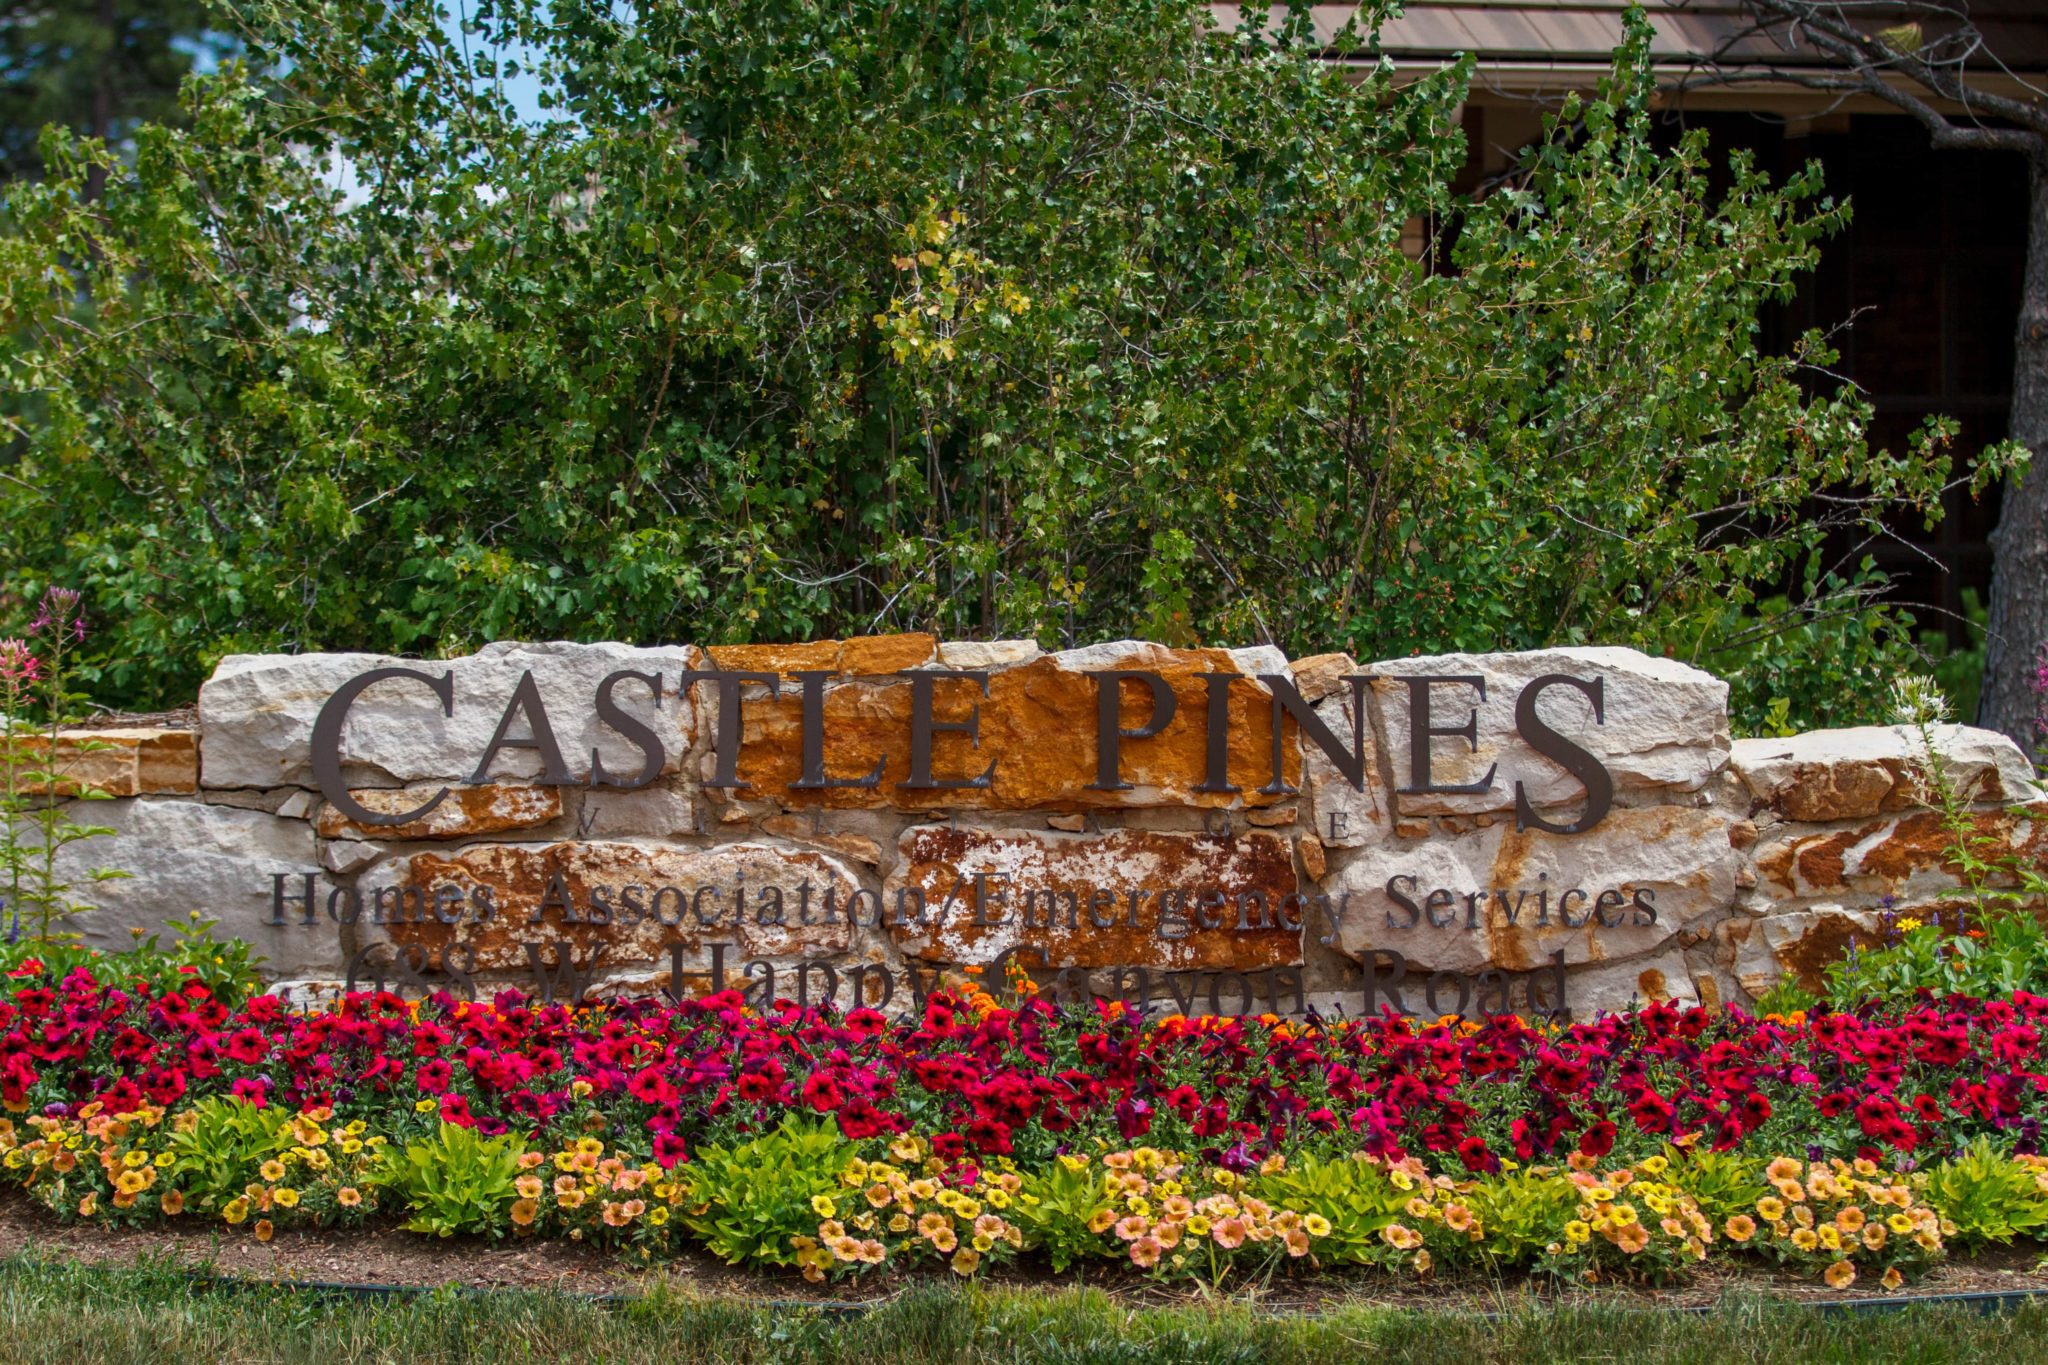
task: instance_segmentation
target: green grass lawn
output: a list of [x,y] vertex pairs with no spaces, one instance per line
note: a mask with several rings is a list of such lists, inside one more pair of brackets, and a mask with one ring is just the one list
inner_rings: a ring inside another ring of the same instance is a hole
[[872,1365],[891,1362],[1086,1362],[1174,1365],[1347,1365],[1359,1361],[1624,1361],[1631,1362],[2036,1360],[2048,1355],[2048,1303],[1993,1317],[1953,1305],[1886,1312],[1832,1313],[1756,1300],[1730,1300],[1705,1316],[1616,1307],[1525,1309],[1497,1316],[1360,1308],[1316,1316],[1276,1316],[1238,1306],[1133,1309],[1086,1290],[1030,1291],[923,1287],[865,1313],[841,1316],[811,1308],[660,1297],[615,1305],[549,1293],[443,1291],[404,1297],[357,1298],[305,1290],[196,1284],[174,1269],[103,1270],[19,1255],[0,1261],[0,1361],[143,1361],[151,1365],[204,1361],[694,1361]]

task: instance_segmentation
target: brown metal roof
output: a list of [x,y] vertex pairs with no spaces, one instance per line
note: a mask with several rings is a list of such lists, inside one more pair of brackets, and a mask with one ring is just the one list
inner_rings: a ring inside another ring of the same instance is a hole
[[[1517,72],[1539,79],[1546,71],[1575,86],[1610,65],[1613,49],[1621,42],[1627,0],[1410,0],[1403,13],[1384,22],[1379,32],[1379,50],[1402,67],[1433,67],[1470,52],[1490,79]],[[1654,33],[1652,52],[1660,68],[1687,69],[1718,53],[1724,67],[1763,64],[1784,68],[1812,67],[1824,61],[1813,49],[1755,32],[1755,22],[1735,0],[1667,0],[1647,6],[1645,15]],[[1969,9],[1988,50],[2014,72],[2048,73],[2048,0],[1977,0]],[[1310,12],[1318,38],[1329,43],[1356,13],[1355,5],[1315,5]],[[1909,16],[1904,6],[1894,13],[1875,7],[1862,11],[1861,24],[1875,31]],[[1221,27],[1234,27],[1247,7],[1217,3],[1210,8]],[[1987,61],[1985,75],[2000,85],[2010,83]],[[1282,7],[1269,10],[1276,24],[1286,14]]]

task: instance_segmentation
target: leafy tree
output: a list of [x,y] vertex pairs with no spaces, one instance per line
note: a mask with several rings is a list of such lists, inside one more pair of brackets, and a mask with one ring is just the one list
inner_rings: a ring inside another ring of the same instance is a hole
[[[1919,0],[1880,6],[1851,0],[1742,0],[1753,23],[1735,30],[1713,54],[1697,84],[1768,80],[1840,96],[1863,95],[1882,101],[1922,124],[1934,148],[2015,152],[2014,172],[2028,178],[2028,242],[2019,304],[2009,428],[2014,440],[2037,456],[2048,449],[2048,100],[2016,75],[1973,20],[1969,0]],[[2036,732],[2038,652],[2048,640],[2048,461],[2035,460],[2014,467],[1991,544],[1996,556],[1988,611],[1979,723],[2005,732],[2029,753],[2044,737]],[[2004,93],[2014,83],[2025,93]]]
[[[1647,30],[1638,20],[1600,99],[1567,109],[1508,191],[1456,204],[1462,66],[1401,86],[1359,34],[1350,71],[1329,63],[1302,13],[1273,31],[1215,32],[1192,0],[769,0],[501,2],[458,45],[420,0],[243,0],[234,17],[250,59],[189,83],[190,129],[143,131],[134,168],[85,201],[98,149],[59,137],[49,182],[23,194],[0,252],[0,297],[19,339],[3,352],[22,458],[3,487],[7,571],[84,583],[95,599],[103,692],[140,701],[184,697],[222,651],[287,648],[455,649],[507,635],[720,641],[904,628],[1075,641],[1125,635],[1387,654],[1596,640],[1670,651],[1733,675],[1745,714],[1802,722],[1853,714],[1901,647],[1865,559],[1821,560],[1831,530],[1882,535],[1881,515],[1936,511],[1950,465],[1939,426],[1913,452],[1871,452],[1854,392],[1805,396],[1801,381],[1832,358],[1816,336],[1782,357],[1758,351],[1757,310],[1786,291],[1846,209],[1817,199],[1815,174],[1775,189],[1738,158],[1731,192],[1711,200],[1701,139],[1660,156],[1648,137]],[[498,90],[513,50],[539,66],[550,119],[524,122]],[[1458,224],[1451,272],[1425,272],[1401,246],[1422,218]]]
[[118,142],[140,123],[176,121],[178,87],[201,51],[217,52],[219,44],[208,30],[204,0],[7,0],[0,8],[0,178],[13,179],[36,175],[42,167],[37,145],[43,125],[52,123],[103,142]]

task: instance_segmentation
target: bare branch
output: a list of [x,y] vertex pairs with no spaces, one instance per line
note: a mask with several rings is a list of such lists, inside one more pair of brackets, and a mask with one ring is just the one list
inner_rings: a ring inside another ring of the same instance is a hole
[[[2018,81],[1989,48],[1964,4],[1859,3],[1855,0],[1743,0],[1754,22],[1724,38],[1700,63],[1702,69],[1678,83],[1680,91],[1754,80],[1843,95],[1860,94],[1883,101],[1923,124],[1936,147],[2017,152],[2032,157],[2048,156],[2048,101],[2017,99],[1986,90],[1970,80],[1970,62],[1981,62]],[[1874,21],[1924,17],[1950,28],[1924,44],[1914,23],[1881,30],[1867,28]],[[1773,43],[1788,61],[1755,61],[1740,53],[1759,39]],[[1801,55],[1819,55],[1827,64],[1813,68],[1788,63]],[[1936,100],[1960,107],[1961,117],[1942,111]],[[1986,119],[2019,126],[1992,126]]]

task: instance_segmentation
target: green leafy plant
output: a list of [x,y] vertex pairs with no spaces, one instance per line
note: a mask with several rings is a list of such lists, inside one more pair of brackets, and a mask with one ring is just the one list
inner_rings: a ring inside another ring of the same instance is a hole
[[[77,940],[68,922],[94,907],[77,897],[79,888],[59,865],[59,855],[70,846],[114,831],[78,821],[73,814],[71,802],[109,799],[106,792],[66,770],[68,753],[72,762],[108,747],[101,742],[73,739],[60,743],[63,718],[76,699],[66,690],[66,657],[86,633],[78,592],[54,587],[45,592],[26,639],[0,639],[0,875],[6,887],[0,906],[6,941],[51,945]],[[128,877],[126,872],[101,869],[84,874],[89,883]],[[46,720],[40,731],[31,723],[31,710],[41,706]]]
[[1571,1180],[1548,1167],[1502,1174],[1474,1184],[1469,1202],[1480,1217],[1487,1235],[1481,1249],[1487,1259],[1503,1266],[1522,1266],[1537,1263],[1563,1236],[1566,1225],[1573,1220],[1581,1202],[1581,1193]]
[[25,975],[36,975],[58,982],[74,969],[85,965],[107,980],[147,982],[156,992],[174,990],[192,980],[202,983],[223,1003],[232,1006],[263,990],[266,982],[256,968],[263,959],[247,942],[238,938],[216,939],[213,933],[220,922],[193,910],[184,921],[166,925],[171,944],[164,946],[163,935],[134,930],[135,947],[117,952],[105,952],[68,941],[40,943],[28,938],[0,944],[0,976],[20,981]]
[[262,1164],[278,1157],[293,1144],[292,1114],[281,1106],[259,1106],[234,1098],[213,1096],[178,1114],[167,1147],[173,1157],[172,1174],[191,1205],[202,1211],[217,1211],[244,1194],[247,1186],[258,1181]]
[[517,1134],[483,1137],[475,1129],[443,1122],[435,1135],[383,1149],[369,1179],[372,1186],[393,1196],[408,1213],[404,1228],[448,1238],[459,1233],[498,1236],[506,1229],[527,1144]]
[[1414,1197],[1412,1189],[1400,1189],[1379,1164],[1351,1158],[1323,1159],[1310,1153],[1289,1158],[1282,1169],[1261,1175],[1253,1185],[1260,1197],[1304,1215],[1316,1214],[1329,1223],[1329,1231],[1317,1240],[1317,1256],[1328,1260],[1359,1263],[1387,1263],[1394,1257],[1381,1233],[1401,1219],[1404,1206]]
[[1955,1228],[1950,1240],[1964,1244],[2009,1243],[2015,1239],[2048,1240],[2048,1172],[2039,1158],[2020,1158],[1996,1149],[1988,1138],[1980,1137],[1958,1154],[1925,1170],[1926,1198]]
[[687,1172],[692,1200],[681,1221],[708,1249],[731,1264],[752,1261],[784,1266],[797,1264],[792,1240],[816,1233],[821,1217],[830,1217],[841,1192],[839,1176],[858,1151],[828,1122],[792,1118],[773,1131],[732,1147],[706,1146],[695,1152]]
[[1011,1217],[1025,1233],[1027,1244],[1044,1251],[1056,1272],[1103,1254],[1107,1246],[1103,1233],[1114,1206],[1098,1168],[1081,1158],[1057,1156],[1043,1169],[1027,1172]]
[[1813,1008],[1819,1003],[1819,998],[1791,977],[1782,977],[1755,1001],[1753,1013],[1760,1017],[1775,1015],[1788,1017]]
[[1666,1179],[1693,1200],[1698,1209],[1717,1225],[1730,1216],[1752,1212],[1757,1199],[1769,1192],[1761,1161],[1736,1151],[1719,1152],[1707,1147],[1697,1147],[1682,1151],[1671,1149],[1666,1155],[1670,1163]]

